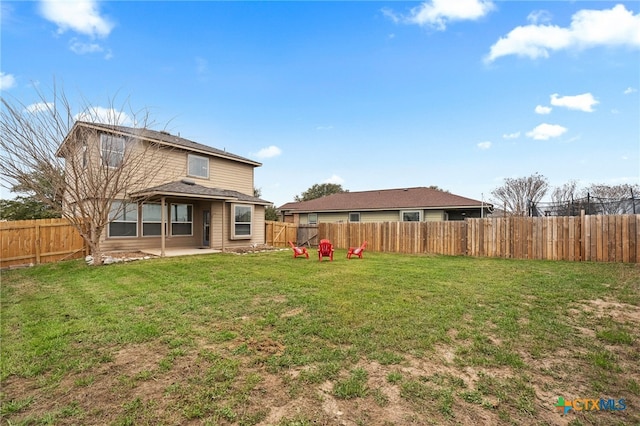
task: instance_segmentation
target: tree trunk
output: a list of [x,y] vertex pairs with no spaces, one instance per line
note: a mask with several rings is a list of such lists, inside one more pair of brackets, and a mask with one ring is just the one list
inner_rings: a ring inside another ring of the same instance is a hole
[[102,250],[100,243],[100,237],[101,233],[97,227],[91,224],[91,232],[89,244],[92,258],[93,256],[92,266],[98,266],[103,264]]

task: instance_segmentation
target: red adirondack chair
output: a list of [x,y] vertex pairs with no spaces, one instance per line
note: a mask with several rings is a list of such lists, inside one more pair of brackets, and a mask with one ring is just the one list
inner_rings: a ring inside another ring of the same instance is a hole
[[361,258],[363,257],[363,253],[366,247],[368,241],[364,241],[360,247],[351,247],[348,249],[347,258],[350,259],[352,255],[355,255]]
[[294,245],[292,241],[288,241],[293,251],[293,255],[295,259],[299,256],[305,256],[308,260],[309,256],[307,249],[304,247],[298,247]]
[[323,257],[327,257],[328,256],[331,262],[333,259],[333,252],[334,250],[332,245],[330,241],[325,239],[322,239],[319,244],[318,248],[318,252],[319,260],[322,261]]

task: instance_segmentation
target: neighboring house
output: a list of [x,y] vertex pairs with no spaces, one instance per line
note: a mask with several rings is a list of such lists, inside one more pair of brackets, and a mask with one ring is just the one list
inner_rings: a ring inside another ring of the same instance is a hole
[[408,188],[338,193],[308,201],[287,203],[279,207],[280,214],[284,222],[303,224],[316,224],[322,222],[375,222],[398,221],[435,221],[460,220],[487,215],[491,206],[484,202],[425,187]]
[[[102,234],[102,250],[127,250],[208,247],[218,249],[265,244],[264,209],[270,203],[254,196],[254,169],[262,165],[255,161],[160,131],[83,122],[76,122],[58,151],[59,155],[63,152],[82,152],[82,165],[86,179],[100,167],[117,168],[125,161],[125,152],[135,147],[153,146],[155,154],[163,158],[162,167],[150,172],[142,169],[134,172],[147,174],[136,189],[112,204],[110,222]],[[82,151],[63,149],[65,144],[83,143]],[[86,189],[86,200],[96,196]],[[74,206],[67,202],[65,208],[74,211]],[[72,162],[65,158],[68,170]],[[72,178],[73,174],[67,172],[66,179]]]

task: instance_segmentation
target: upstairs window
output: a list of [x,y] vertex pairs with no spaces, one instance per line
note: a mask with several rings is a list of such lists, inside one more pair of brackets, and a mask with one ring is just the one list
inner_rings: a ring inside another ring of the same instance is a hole
[[190,154],[188,154],[188,175],[190,176],[204,178],[209,178],[209,158]]
[[102,134],[100,135],[102,164],[107,167],[116,168],[121,166],[124,160],[126,142],[124,138],[120,137],[116,137],[111,135]]
[[232,207],[233,218],[232,229],[233,239],[249,239],[252,235],[252,226],[253,206],[247,205],[234,204]]

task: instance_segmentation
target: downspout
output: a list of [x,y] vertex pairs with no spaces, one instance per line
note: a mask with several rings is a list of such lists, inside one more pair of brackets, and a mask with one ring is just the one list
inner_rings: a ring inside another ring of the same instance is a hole
[[210,249],[214,247],[214,236],[213,217],[215,204],[213,200],[210,203],[210,209],[209,207],[210,212],[209,219],[209,247]]
[[224,253],[225,247],[225,240],[226,242],[225,234],[224,229],[225,231],[226,214],[225,216],[226,206],[227,204],[225,200],[222,200],[222,219],[221,224],[222,228],[221,237],[222,235],[221,242],[221,249]]

